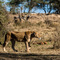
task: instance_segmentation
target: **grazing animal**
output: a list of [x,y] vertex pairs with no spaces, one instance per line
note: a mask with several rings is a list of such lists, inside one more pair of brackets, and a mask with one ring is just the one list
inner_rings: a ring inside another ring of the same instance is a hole
[[12,44],[12,48],[15,52],[16,51],[18,50],[15,50],[14,45],[15,47],[15,43],[16,41],[20,42],[24,42],[26,47],[26,51],[29,52],[31,46],[30,45],[30,40],[31,42],[32,38],[37,37],[35,38],[40,38],[41,39],[40,35],[36,32],[34,31],[28,31],[24,32],[7,32],[5,36],[5,39],[3,45],[4,51],[7,52],[5,48],[5,45],[6,47],[10,40]]

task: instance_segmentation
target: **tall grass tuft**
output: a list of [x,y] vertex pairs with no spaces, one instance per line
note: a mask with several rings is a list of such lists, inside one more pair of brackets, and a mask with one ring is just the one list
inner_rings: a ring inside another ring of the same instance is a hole
[[59,49],[60,47],[60,26],[58,26],[57,28],[56,26],[56,30],[58,34],[59,35],[55,36],[55,37],[54,40],[55,38],[54,42],[53,47],[55,49]]

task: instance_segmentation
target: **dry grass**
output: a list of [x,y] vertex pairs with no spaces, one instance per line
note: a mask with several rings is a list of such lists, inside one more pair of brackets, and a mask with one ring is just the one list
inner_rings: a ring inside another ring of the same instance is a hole
[[54,40],[53,48],[58,49],[60,48],[60,28],[59,24],[56,28],[57,33],[57,37],[56,34]]
[[56,37],[54,41],[53,48],[55,49],[59,49],[60,47],[60,37]]
[[[21,23],[21,22],[19,22],[16,24],[14,23],[14,19],[13,18],[14,16],[18,16],[18,15],[11,15],[11,14],[9,14],[9,18],[10,20],[9,21],[10,23],[8,23],[8,25],[6,26],[6,28],[8,31],[12,31],[13,30],[13,31],[19,31],[20,32],[28,31],[28,30],[32,31],[33,30],[33,31],[37,31],[42,36],[42,40],[40,41],[37,39],[33,39],[31,43],[31,52],[38,53],[39,52],[39,53],[43,53],[43,54],[59,54],[59,52],[60,50],[59,49],[55,51],[55,49],[52,49],[53,47],[57,47],[56,45],[59,45],[60,46],[59,44],[60,42],[58,42],[58,40],[60,41],[59,39],[60,39],[59,37],[57,37],[57,36],[60,36],[60,28],[58,27],[56,27],[60,25],[60,22],[59,19],[60,19],[60,17],[59,17],[60,15],[51,14],[51,15],[40,14],[40,15],[37,15],[37,14],[30,14],[30,18],[28,19],[28,21],[24,21]],[[16,43],[15,48],[19,50],[20,53],[22,51],[22,52],[25,52],[25,46],[24,43]],[[33,44],[33,42],[44,42],[47,41],[47,44],[46,45],[44,44],[45,45]],[[7,48],[7,50],[11,50],[9,51],[10,53],[11,51],[13,52],[13,50],[11,49],[11,42]],[[57,38],[55,38],[56,36]],[[47,19],[47,18],[49,18]],[[58,35],[59,34],[59,35]],[[3,40],[3,39],[2,39]],[[55,40],[56,40],[56,41]],[[55,42],[54,41],[55,41]],[[54,42],[54,43],[53,42]],[[3,51],[2,51],[3,52]],[[50,52],[49,52],[50,51]],[[54,52],[53,51],[54,51]]]

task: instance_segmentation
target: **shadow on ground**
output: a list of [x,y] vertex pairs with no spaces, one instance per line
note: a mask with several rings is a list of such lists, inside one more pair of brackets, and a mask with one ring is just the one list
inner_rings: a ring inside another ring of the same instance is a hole
[[38,54],[28,53],[30,54],[26,53],[24,54],[22,53],[0,53],[0,60],[60,60],[60,55],[44,55]]

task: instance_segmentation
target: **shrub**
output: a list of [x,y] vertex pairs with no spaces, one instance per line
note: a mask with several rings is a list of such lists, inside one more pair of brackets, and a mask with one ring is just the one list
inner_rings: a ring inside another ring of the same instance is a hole
[[60,37],[56,37],[54,41],[53,48],[55,49],[59,49],[60,47]]
[[14,25],[21,27],[22,28],[27,28],[32,26],[34,25],[30,22],[26,21],[22,22],[23,23],[19,22]]
[[6,10],[2,7],[0,5],[0,22],[2,23],[6,23],[8,20],[8,14]]
[[36,24],[39,26],[42,24],[42,21],[41,21]]
[[2,40],[1,39],[3,39],[4,36],[6,31],[5,26],[7,24],[8,18],[8,14],[6,10],[4,9],[5,8],[0,5],[0,38],[0,42],[4,40]]
[[60,26],[58,26],[57,25],[56,30],[58,34],[59,35],[55,36],[54,40],[55,38],[54,42],[53,47],[54,48],[56,49],[57,47],[57,49],[60,48]]
[[46,26],[53,27],[54,27],[53,21],[49,20],[45,20],[44,24],[45,23],[48,25]]

